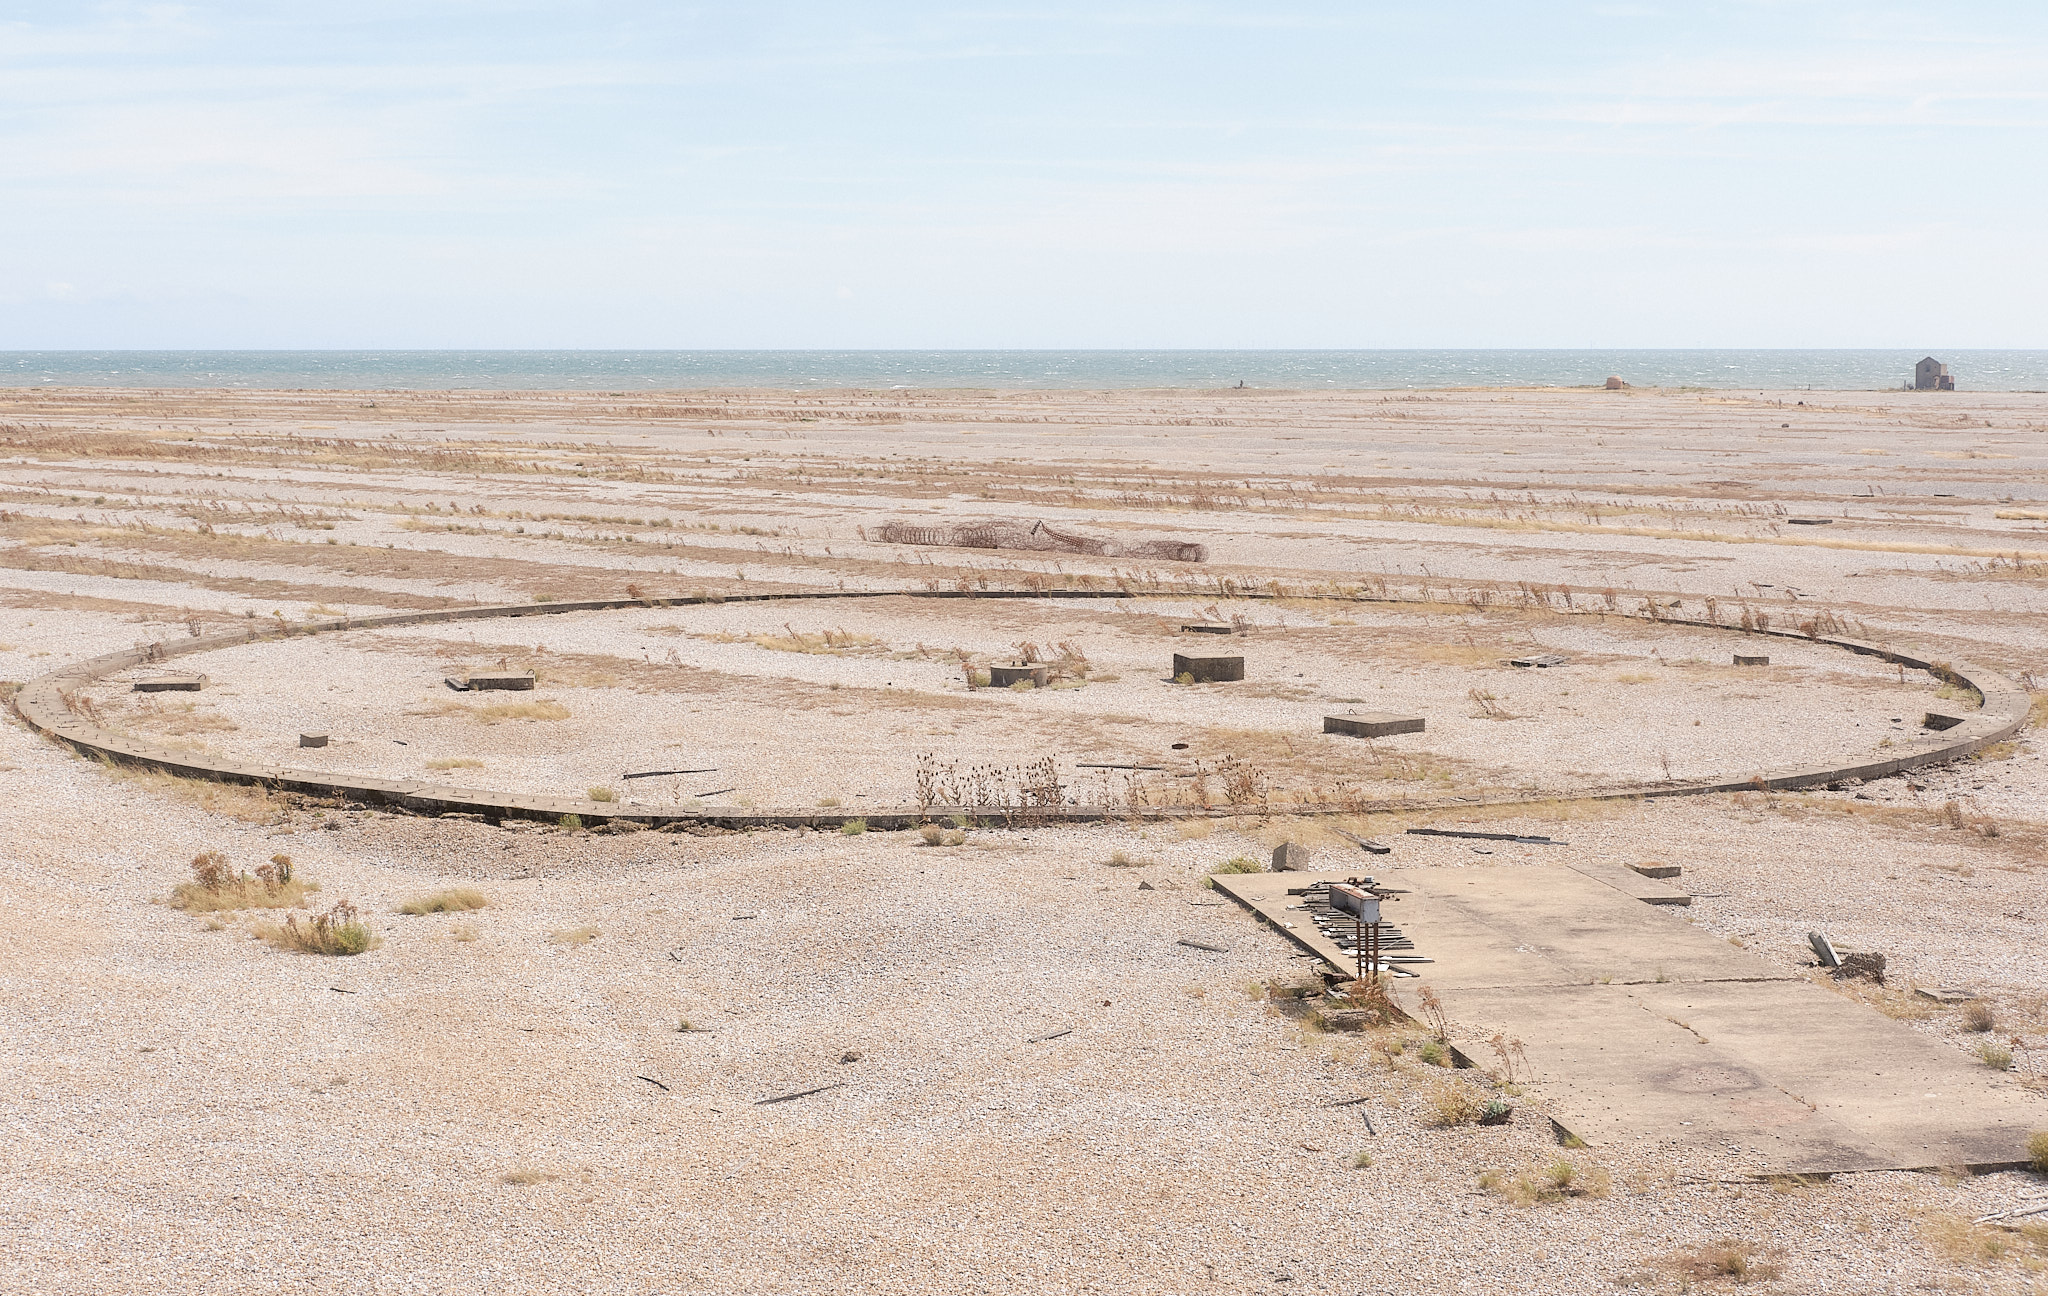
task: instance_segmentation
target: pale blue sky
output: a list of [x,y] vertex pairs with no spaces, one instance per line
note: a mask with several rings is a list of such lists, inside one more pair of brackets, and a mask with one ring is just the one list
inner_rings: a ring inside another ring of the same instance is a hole
[[2048,346],[2048,7],[2038,3],[1350,3],[994,5],[461,0],[181,4],[0,1],[0,347],[720,347]]

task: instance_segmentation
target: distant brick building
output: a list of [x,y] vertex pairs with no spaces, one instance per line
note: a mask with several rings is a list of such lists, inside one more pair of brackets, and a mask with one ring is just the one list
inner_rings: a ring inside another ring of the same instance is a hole
[[1955,390],[1954,382],[1947,365],[1927,356],[1918,362],[1915,368],[1913,386],[1915,390],[1933,390],[1950,391]]

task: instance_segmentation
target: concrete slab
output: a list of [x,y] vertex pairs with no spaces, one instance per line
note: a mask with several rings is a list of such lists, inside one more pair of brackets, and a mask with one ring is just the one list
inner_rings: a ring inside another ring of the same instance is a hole
[[141,692],[185,691],[201,691],[209,681],[209,677],[203,674],[168,673],[163,675],[141,678],[133,682],[132,691]]
[[1370,738],[1425,731],[1425,719],[1421,717],[1376,712],[1356,715],[1324,717],[1323,732]]
[[1026,681],[1036,687],[1045,687],[1049,680],[1050,666],[1043,664],[1032,663],[1013,665],[993,665],[988,668],[992,687],[1007,688]]
[[[1433,987],[1451,1016],[1453,1045],[1478,1064],[1492,1063],[1484,1042],[1499,1031],[1524,1041],[1532,1073],[1531,1087],[1561,1126],[1591,1144],[1631,1144],[1715,1152],[1737,1173],[1809,1173],[1961,1165],[1982,1168],[2020,1163],[2028,1130],[2048,1124],[2048,1104],[1950,1046],[1805,979],[1784,973],[1579,868],[1544,865],[1382,870],[1377,881],[1399,893],[1386,913],[1433,963],[1410,968],[1422,978],[1395,980],[1391,993],[1415,1016],[1418,987]],[[1288,908],[1287,889],[1346,874],[1219,875],[1216,886],[1279,924],[1294,923],[1284,934],[1342,969],[1349,961]]]

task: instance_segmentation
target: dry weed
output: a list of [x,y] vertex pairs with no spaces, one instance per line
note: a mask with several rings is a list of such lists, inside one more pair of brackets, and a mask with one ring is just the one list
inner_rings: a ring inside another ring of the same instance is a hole
[[295,875],[289,856],[279,854],[252,873],[233,870],[226,855],[210,850],[195,857],[190,864],[195,879],[174,886],[170,905],[190,912],[205,913],[251,909],[297,908],[304,904],[304,896],[319,886]]
[[1726,1280],[1739,1284],[1771,1281],[1779,1275],[1779,1265],[1763,1258],[1764,1250],[1754,1244],[1731,1239],[1723,1239],[1690,1250],[1673,1253],[1663,1264],[1679,1281],[1682,1287],[1696,1281]]
[[405,901],[397,908],[398,913],[412,916],[471,911],[489,906],[489,900],[479,891],[466,888],[453,888]]
[[1486,1111],[1486,1100],[1474,1088],[1461,1082],[1445,1080],[1433,1085],[1425,1099],[1426,1109],[1423,1118],[1425,1124],[1438,1128],[1450,1128],[1477,1123]]
[[1543,1166],[1533,1167],[1509,1177],[1498,1171],[1485,1171],[1478,1180],[1482,1188],[1499,1194],[1521,1207],[1560,1203],[1578,1198],[1606,1198],[1612,1190],[1612,1176],[1602,1167],[1593,1164],[1583,1168],[1569,1159],[1560,1157]]
[[601,934],[596,926],[583,926],[576,928],[551,933],[550,938],[551,942],[573,948],[580,948]]
[[303,953],[327,956],[355,956],[382,943],[359,918],[358,910],[345,898],[325,913],[313,916],[302,925],[296,915],[289,915],[283,925],[265,924],[258,926],[256,934],[262,939],[280,948]]
[[426,762],[426,768],[439,771],[458,769],[483,768],[484,764],[481,760],[465,757],[453,757],[433,759]]

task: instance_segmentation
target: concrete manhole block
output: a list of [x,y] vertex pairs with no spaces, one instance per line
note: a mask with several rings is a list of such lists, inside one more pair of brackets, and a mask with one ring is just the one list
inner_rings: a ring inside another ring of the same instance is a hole
[[1353,716],[1324,716],[1324,732],[1370,738],[1425,731],[1424,717],[1399,715],[1391,713],[1367,713]]
[[1185,676],[1190,677],[1197,683],[1226,682],[1243,681],[1244,677],[1244,658],[1240,656],[1192,656],[1178,653],[1173,655],[1173,676],[1177,680]]
[[1227,635],[1234,632],[1234,627],[1228,624],[1210,623],[1192,623],[1179,626],[1181,633],[1197,633]]
[[1770,658],[1766,655],[1751,655],[1735,654],[1733,658],[1735,666],[1770,666]]
[[209,677],[202,674],[167,674],[164,675],[135,680],[132,687],[136,692],[201,691],[209,681]]
[[536,678],[532,672],[501,672],[472,674],[464,677],[445,677],[446,686],[459,691],[506,690],[513,691],[528,691],[535,688]]
[[323,748],[327,746],[329,741],[329,735],[324,732],[302,732],[299,736],[299,741],[298,745],[302,748]]
[[1049,680],[1049,666],[1038,663],[1024,663],[1009,665],[993,665],[988,668],[991,687],[1004,688],[1027,681],[1035,687],[1045,687]]

